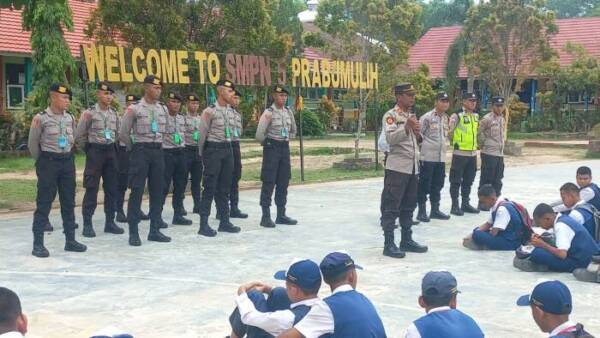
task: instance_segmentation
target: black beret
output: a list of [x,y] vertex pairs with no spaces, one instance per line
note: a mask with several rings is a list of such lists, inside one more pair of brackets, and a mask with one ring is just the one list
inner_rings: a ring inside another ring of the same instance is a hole
[[438,92],[436,96],[436,100],[441,100],[448,101],[449,99],[449,95],[445,92]]
[[227,80],[220,80],[215,84],[218,86],[223,86],[228,88],[235,89],[235,87],[233,83],[231,81]]
[[140,99],[141,98],[137,96],[132,94],[127,94],[126,96],[126,100],[127,102],[134,101],[139,101]]
[[71,91],[66,85],[58,83],[55,83],[51,85],[49,89],[50,92],[56,92],[58,93],[72,95],[72,93]]
[[176,92],[172,91],[170,93],[169,91],[168,98],[170,99],[174,99],[179,101],[182,102],[183,100],[180,94]]
[[187,98],[186,96],[188,102],[199,102],[199,98],[196,94],[192,93],[191,93],[187,95]]
[[492,104],[497,105],[504,105],[505,103],[505,99],[503,97],[499,96],[494,96],[496,97],[492,97]]
[[394,92],[397,96],[397,94],[411,93],[415,93],[416,91],[412,83],[402,83],[401,84],[397,84],[394,88]]
[[151,75],[146,76],[144,80],[144,83],[148,84],[161,85],[162,85],[162,83],[159,77],[156,76],[151,74]]
[[463,92],[462,99],[465,100],[476,100],[478,99],[476,94],[471,92],[465,92],[464,94]]
[[275,85],[272,90],[275,93],[285,93],[289,95],[289,92],[286,87],[279,85]]
[[108,91],[112,93],[114,93],[114,90],[107,84],[109,83],[103,82],[99,82],[97,86],[97,90]]

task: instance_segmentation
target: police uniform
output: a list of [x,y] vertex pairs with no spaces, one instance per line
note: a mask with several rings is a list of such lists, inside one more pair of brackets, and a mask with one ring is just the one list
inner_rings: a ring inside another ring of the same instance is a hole
[[[152,103],[148,102],[144,96],[137,104],[129,106],[127,112],[123,117],[120,129],[119,138],[130,149],[129,166],[129,186],[131,190],[128,203],[129,244],[133,246],[140,246],[141,242],[139,237],[138,226],[141,219],[141,202],[147,178],[150,198],[150,231],[148,237],[148,241],[169,242],[171,238],[160,233],[160,227],[164,227],[161,216],[164,178],[164,159],[162,147],[163,135],[166,130],[166,121],[167,115],[166,108],[157,101]],[[144,85],[162,85],[160,79],[153,75],[148,75],[144,80]]]
[[[199,153],[202,157],[204,166],[203,181],[203,192],[200,207],[200,228],[198,233],[205,236],[212,237],[217,233],[207,224],[213,199],[214,198],[218,212],[220,216],[219,231],[235,233],[241,230],[229,222],[229,198],[233,169],[233,157],[231,144],[235,123],[235,116],[234,111],[228,103],[221,105],[219,97],[215,103],[204,110],[201,115],[200,132],[198,145]],[[235,90],[233,82],[221,79],[216,85]]]
[[[200,136],[200,125],[201,119],[197,112],[192,112],[188,111],[184,119],[185,121],[185,155],[187,174],[190,181],[190,185],[193,201],[193,213],[200,214],[201,189],[201,184],[203,172],[203,163],[198,148],[198,144]],[[190,94],[186,97],[188,102],[199,102],[199,97],[195,94]]]
[[[173,184],[172,205],[174,213],[172,224],[177,225],[191,225],[192,221],[183,217],[184,215],[184,208],[183,203],[187,181],[187,175],[185,153],[185,117],[177,112],[169,112],[166,118],[166,129],[163,138],[164,162],[165,169],[164,174],[163,200],[162,205],[163,207],[172,182]],[[169,100],[183,101],[182,97],[177,93],[171,92],[168,96]]]
[[[451,143],[454,149],[450,173],[450,193],[452,200],[452,204],[451,213],[458,216],[462,216],[465,212],[470,213],[478,213],[480,212],[469,204],[471,188],[477,171],[477,147],[478,149],[477,137],[479,118],[475,112],[468,112],[464,111],[453,114],[450,119],[450,133]],[[465,100],[477,100],[477,96],[473,93],[466,93],[461,97]],[[459,196],[459,191],[462,198],[462,204],[459,208],[458,200]]]
[[[236,106],[234,110],[235,118],[235,125],[232,139],[233,165],[233,175],[230,193],[230,217],[235,218],[247,218],[248,216],[239,209],[239,182],[242,176],[242,167],[240,143],[240,139],[243,132],[243,125],[242,114],[238,111]],[[235,95],[241,98],[241,94],[236,89]]]
[[[261,179],[262,183],[260,199],[260,203],[262,210],[262,216],[260,225],[264,227],[275,227],[275,223],[279,224],[297,224],[297,221],[291,218],[286,215],[287,194],[289,183],[291,176],[291,168],[289,142],[290,138],[295,136],[296,132],[296,125],[293,113],[288,107],[283,107],[279,108],[274,104],[263,112],[260,118],[255,137],[263,146],[263,158],[261,170]],[[275,203],[277,207],[277,217],[274,224],[270,215],[271,198],[275,189]],[[276,85],[272,92],[277,94],[284,93],[289,94],[286,88],[282,86]]]
[[[381,205],[381,226],[384,232],[385,241],[383,255],[398,258],[404,257],[404,251],[418,252],[422,253],[427,251],[427,247],[418,244],[412,238],[412,217],[417,201],[417,189],[419,169],[419,137],[415,133],[413,129],[409,129],[406,124],[409,118],[414,118],[414,116],[397,105],[383,115],[382,123],[390,149],[386,163]],[[415,90],[412,84],[406,83],[395,86],[394,90],[396,95],[409,94],[414,94]],[[402,229],[401,234],[400,251],[394,242],[395,219],[398,218]]]
[[[98,103],[94,107],[83,112],[76,130],[76,143],[79,149],[85,150],[86,156],[83,183],[85,192],[82,204],[82,212],[84,224],[82,234],[86,237],[96,237],[92,222],[92,217],[96,208],[100,179],[103,181],[105,224],[104,231],[108,233],[121,234],[125,231],[114,223],[116,201],[117,177],[117,165],[116,144],[118,125],[118,118],[116,113],[110,106],[103,111]],[[97,87],[98,91],[114,93],[113,89],[106,83],[100,82]]]
[[[32,121],[28,141],[28,148],[35,161],[37,180],[36,209],[34,213],[32,229],[34,238],[32,255],[39,257],[49,257],[49,252],[44,246],[44,228],[49,222],[48,217],[58,190],[64,232],[66,240],[65,251],[83,252],[87,249],[85,245],[78,243],[75,239],[75,214],[74,216],[76,182],[75,177],[75,168],[73,152],[75,119],[68,111],[54,112],[50,105],[47,109],[37,114]],[[71,96],[71,91],[63,84],[53,84],[48,91]]]
[[[418,199],[419,209],[417,219],[420,221],[428,222],[430,218],[446,220],[451,218],[440,211],[440,192],[444,185],[445,177],[445,168],[447,145],[447,136],[449,129],[449,118],[445,112],[438,112],[434,109],[420,117],[422,144],[421,142]],[[441,101],[449,101],[448,93],[442,92],[437,94],[436,100]],[[428,195],[431,203],[431,208],[430,217],[427,216],[426,207],[426,203]]]
[[[481,151],[481,169],[479,187],[490,183],[495,189],[497,196],[500,196],[502,188],[502,180],[504,173],[504,166],[503,153],[504,149],[505,119],[503,114],[497,116],[494,112],[490,112],[483,117],[480,122],[477,139],[478,144]],[[504,106],[505,101],[503,97],[496,96],[492,98],[493,105],[500,106]]]

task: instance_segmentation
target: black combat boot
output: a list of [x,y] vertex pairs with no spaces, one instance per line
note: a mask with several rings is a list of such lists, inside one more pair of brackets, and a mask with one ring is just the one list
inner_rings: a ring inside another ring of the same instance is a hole
[[149,215],[145,213],[140,211],[140,220],[148,220],[150,219]]
[[85,245],[80,243],[75,240],[75,229],[71,228],[72,229],[65,230],[65,238],[66,240],[64,249],[65,251],[78,252],[84,252],[88,249]]
[[122,234],[124,233],[124,229],[123,229],[117,225],[114,221],[114,220],[109,217],[108,216],[105,222],[104,232],[106,233],[117,234]]
[[453,198],[452,200],[452,204],[450,213],[457,216],[463,216],[464,214],[464,212],[460,209],[458,201],[458,199]]
[[120,223],[126,223],[127,221],[127,217],[123,209],[121,207],[121,209],[117,211],[116,216],[116,221]]
[[244,213],[239,209],[237,205],[232,205],[231,208],[230,214],[230,218],[239,218],[243,219],[248,218],[248,214]]
[[96,234],[93,228],[91,217],[87,216],[84,216],[84,222],[82,234],[85,237],[91,238],[96,237]]
[[184,209],[186,208],[182,208],[180,213],[182,217],[183,216],[187,216],[188,214],[186,210]]
[[467,199],[463,199],[462,202],[461,210],[465,213],[477,214],[481,212],[480,211],[469,204],[469,200]]
[[163,243],[170,242],[172,238],[161,233],[159,228],[151,226],[150,231],[147,238],[148,241],[163,242]]
[[424,253],[428,251],[428,247],[424,245],[421,245],[412,239],[412,230],[408,227],[402,227],[401,232],[401,239],[399,249],[407,252]]
[[279,207],[278,205],[277,210],[277,215],[275,223],[278,224],[295,225],[298,223],[297,220],[291,218],[286,215],[286,208],[284,207]]
[[158,229],[163,229],[168,228],[168,223],[166,223],[161,217],[158,222],[151,221],[150,228],[154,227]]
[[138,229],[138,224],[134,225],[130,223],[129,224],[129,245],[132,246],[141,246],[141,240],[139,236]]
[[276,226],[274,222],[272,221],[270,213],[270,207],[264,207],[263,205],[262,210],[262,216],[261,220],[260,225],[267,228],[273,228]]
[[40,258],[44,258],[49,257],[49,251],[45,248],[44,243],[44,233],[42,232],[36,232],[35,234],[34,232],[34,237],[32,255],[37,257]]
[[421,221],[422,222],[429,222],[430,220],[430,219],[427,215],[426,207],[426,203],[424,202],[418,204],[418,211],[417,220]]
[[185,218],[183,214],[179,215],[174,215],[172,222],[173,225],[192,225],[192,220]]
[[394,242],[394,231],[392,230],[390,231],[385,231],[384,234],[384,244],[383,255],[386,256],[394,258],[404,258],[405,256],[405,252],[399,249]]
[[201,216],[200,224],[200,228],[199,229],[198,234],[201,235],[208,237],[215,237],[217,233],[216,231],[209,226],[208,221],[208,216]]
[[225,216],[226,215],[221,215],[221,217],[218,229],[219,232],[238,233],[241,231],[241,228],[236,226],[230,222],[229,217]]
[[450,216],[445,214],[439,210],[439,203],[433,203],[431,204],[430,219],[432,219],[449,220],[450,218]]

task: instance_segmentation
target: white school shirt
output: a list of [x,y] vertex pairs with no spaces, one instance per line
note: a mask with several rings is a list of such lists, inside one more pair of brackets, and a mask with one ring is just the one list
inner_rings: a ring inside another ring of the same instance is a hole
[[[556,247],[559,249],[568,251],[571,247],[571,243],[576,233],[571,229],[571,227],[566,224],[562,222],[558,222],[558,218],[562,216],[561,214],[557,214],[556,219],[555,217],[554,231],[556,242]],[[565,216],[568,217],[570,216]]]
[[0,334],[0,338],[22,338],[24,337],[21,333],[16,331],[11,331],[13,332],[9,332],[2,334]]
[[[421,338],[420,332],[419,332],[413,321],[413,323],[407,328],[407,330],[405,334],[405,338]],[[427,314],[438,312],[451,310],[452,309],[448,306],[444,306],[440,307],[434,308],[427,312]]]
[[[510,222],[510,214],[508,210],[505,206],[500,206],[501,203],[508,200],[500,196],[490,210],[488,221],[489,224],[492,224],[492,227],[502,230],[506,230],[507,227]],[[496,211],[496,218],[494,222],[492,219],[492,213]]]
[[[323,300],[319,300],[302,320],[295,325],[294,328],[307,338],[316,338],[326,334],[330,334],[334,333],[334,320],[332,312],[328,305]],[[353,287],[348,284],[344,284],[333,290],[332,295],[341,292],[353,291]]]
[[[595,197],[595,194],[592,188],[588,186],[589,187],[582,188],[579,193],[581,201],[586,202],[588,202]],[[553,203],[553,208],[555,212],[561,212],[569,210],[571,210],[562,204],[562,201],[557,201],[559,202]]]
[[560,325],[550,332],[549,337],[551,337],[557,335],[562,331],[567,329],[571,327],[573,327],[573,329],[565,332],[570,332],[575,331],[575,329],[576,323],[572,321],[568,320],[568,321]]

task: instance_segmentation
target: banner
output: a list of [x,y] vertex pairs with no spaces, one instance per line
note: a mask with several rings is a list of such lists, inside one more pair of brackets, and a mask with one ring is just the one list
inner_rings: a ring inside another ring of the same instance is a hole
[[[290,58],[289,64],[273,61],[267,56],[224,54],[200,51],[149,49],[145,51],[139,47],[127,48],[120,46],[91,45],[81,46],[83,52],[88,80],[93,82],[98,80],[119,83],[143,82],[144,77],[150,74],[158,75],[164,83],[174,84],[207,83],[215,84],[221,77],[241,86],[270,86],[276,83],[305,88],[362,89],[378,89],[378,68],[376,63],[322,59]],[[292,79],[286,79],[289,73]]]

